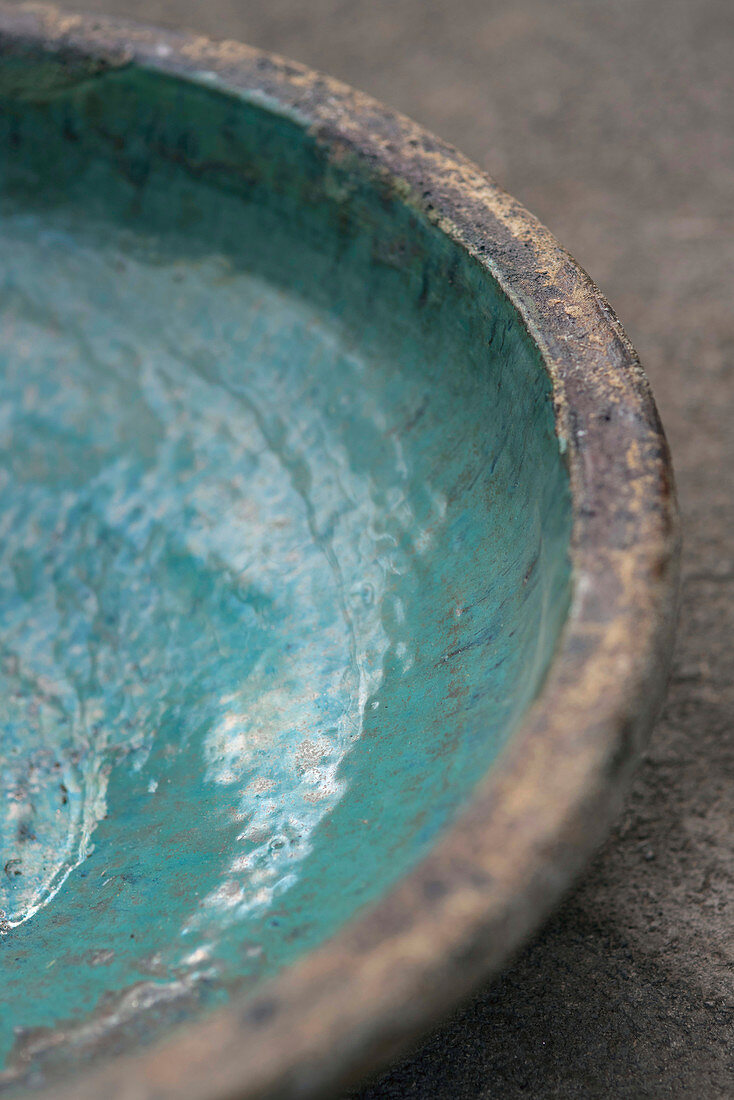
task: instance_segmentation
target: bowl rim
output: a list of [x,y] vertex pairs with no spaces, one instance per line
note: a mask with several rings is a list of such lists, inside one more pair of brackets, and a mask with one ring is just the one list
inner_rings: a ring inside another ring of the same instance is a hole
[[469,160],[416,124],[338,81],[264,51],[236,43],[99,16],[70,14],[51,7],[0,3],[0,53],[54,54],[71,84],[129,65],[218,89],[298,120],[335,159],[354,158],[376,179],[391,182],[410,203],[481,264],[514,304],[552,379],[556,429],[569,469],[573,515],[572,547],[573,602],[543,688],[510,742],[432,850],[380,900],[355,916],[327,942],[260,986],[147,1048],[120,1056],[109,1046],[109,1061],[44,1087],[35,1094],[50,1100],[82,1100],[113,1095],[122,1100],[253,1100],[265,1097],[311,1097],[342,1088],[379,1066],[500,968],[539,925],[606,833],[662,699],[670,660],[677,602],[679,543],[677,511],[669,451],[648,384],[631,344],[598,288],[540,223]]

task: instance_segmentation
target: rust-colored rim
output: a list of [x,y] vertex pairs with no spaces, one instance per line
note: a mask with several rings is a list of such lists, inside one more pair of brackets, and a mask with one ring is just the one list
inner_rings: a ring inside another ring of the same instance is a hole
[[42,1093],[57,1100],[85,1100],[114,1096],[119,1100],[250,1100],[267,1097],[312,1097],[339,1089],[382,1062],[500,967],[547,914],[602,837],[614,813],[662,698],[672,642],[677,586],[678,529],[669,453],[652,397],[634,350],[598,289],[543,226],[474,165],[414,123],[328,77],[234,42],[213,43],[207,39],[36,6],[0,6],[0,50],[46,51],[60,59],[75,80],[131,63],[237,94],[261,97],[272,109],[298,117],[328,149],[360,158],[371,172],[398,180],[409,199],[486,268],[514,303],[541,352],[553,381],[557,431],[566,443],[574,508],[573,557],[575,595],[569,619],[545,686],[524,723],[456,822],[426,858],[378,903],[315,951],[241,1001],[235,1001],[144,1051],[116,1058]]

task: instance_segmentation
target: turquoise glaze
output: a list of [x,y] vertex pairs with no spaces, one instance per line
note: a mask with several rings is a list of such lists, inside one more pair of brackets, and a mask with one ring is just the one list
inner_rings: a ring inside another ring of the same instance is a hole
[[539,689],[568,610],[571,511],[567,476],[555,435],[549,378],[512,306],[483,270],[393,188],[346,160],[336,161],[293,119],[208,87],[128,68],[32,102],[7,96],[0,113],[0,393],[0,910],[0,1082],[31,1081],[38,1066],[63,1064],[68,1041],[107,1031],[126,1050],[258,983],[318,944],[381,894],[424,855],[496,757]]

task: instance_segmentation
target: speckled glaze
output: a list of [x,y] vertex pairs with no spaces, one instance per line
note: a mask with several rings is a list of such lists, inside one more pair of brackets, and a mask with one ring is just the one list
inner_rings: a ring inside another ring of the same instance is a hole
[[671,636],[678,546],[667,449],[643,375],[607,304],[543,228],[469,164],[407,121],[325,78],[233,43],[220,44],[38,9],[0,9],[0,318],[0,616],[1,676],[0,1091],[86,1098],[312,1096],[340,1086],[423,1027],[502,961],[540,920],[603,832],[661,697]]
[[[128,1045],[130,991],[157,1006],[148,1041],[175,1016],[224,1001],[319,943],[417,861],[493,759],[537,692],[570,603],[570,497],[543,363],[502,296],[447,239],[392,199],[332,177],[351,202],[305,202],[295,168],[274,200],[226,194],[159,155],[146,160],[143,188],[109,156],[110,131],[148,131],[155,146],[177,148],[183,139],[200,164],[221,163],[218,134],[225,132],[252,176],[293,160],[294,125],[211,92],[129,69],[78,95],[5,108],[2,185],[3,281],[2,601],[5,796],[0,904],[4,911],[2,1005],[8,1081],[20,1066],[55,1060],[42,1027],[82,1033],[105,995],[105,1029]],[[451,265],[453,285],[442,287],[441,271]]]

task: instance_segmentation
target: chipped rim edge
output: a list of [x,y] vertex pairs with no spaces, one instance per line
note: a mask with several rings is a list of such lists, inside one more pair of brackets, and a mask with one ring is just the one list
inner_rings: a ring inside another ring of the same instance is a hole
[[73,15],[40,5],[0,5],[0,50],[35,49],[56,55],[84,78],[131,64],[253,99],[301,121],[333,156],[355,155],[371,173],[396,183],[407,200],[479,262],[507,294],[540,351],[553,383],[557,435],[565,446],[573,500],[573,604],[545,684],[528,715],[458,818],[428,855],[378,902],[353,918],[333,938],[254,991],[137,1053],[114,1055],[98,1068],[35,1093],[50,1100],[86,1100],[113,1095],[120,1100],[253,1100],[268,1097],[313,1097],[344,1087],[368,1070],[375,1070],[503,965],[545,917],[606,833],[662,699],[670,657],[677,602],[679,535],[669,451],[647,382],[628,339],[598,289],[544,227],[471,162],[417,125],[337,81],[257,49],[107,18]]

